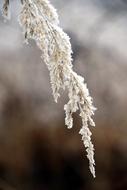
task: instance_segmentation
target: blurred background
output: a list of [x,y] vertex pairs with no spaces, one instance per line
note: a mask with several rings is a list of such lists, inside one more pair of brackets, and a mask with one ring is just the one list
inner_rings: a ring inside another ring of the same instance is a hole
[[89,171],[85,149],[81,141],[81,137],[78,133],[81,125],[81,121],[77,114],[74,115],[74,128],[71,130],[66,129],[64,122],[64,115],[63,106],[68,100],[65,93],[59,100],[59,104],[55,104],[52,95],[49,79],[49,74],[45,65],[41,59],[41,53],[34,42],[30,41],[29,46],[23,43],[24,39],[22,32],[17,21],[20,8],[18,0],[11,0],[11,20],[5,22],[0,13],[0,190],[92,190],[127,190],[127,52],[127,0],[52,0],[52,2],[58,10],[62,27],[70,36],[74,54],[74,70],[84,77],[89,87],[90,93],[94,100],[94,104],[98,109],[95,114],[96,128],[90,128],[93,134],[92,139],[95,146],[96,174],[97,178],[93,179]]

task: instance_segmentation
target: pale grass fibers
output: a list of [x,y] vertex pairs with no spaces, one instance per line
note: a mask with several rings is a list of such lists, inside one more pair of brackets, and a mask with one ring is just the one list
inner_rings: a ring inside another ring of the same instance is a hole
[[[82,136],[82,140],[87,152],[87,157],[89,161],[89,168],[94,178],[95,176],[95,168],[94,151],[94,147],[91,141],[91,133],[88,125],[95,126],[95,124],[92,118],[94,114],[95,109],[93,105],[93,101],[89,93],[87,86],[84,82],[84,79],[73,71],[72,60],[72,49],[68,35],[60,28],[59,23],[57,12],[53,6],[52,6],[48,0],[21,0],[22,6],[21,11],[19,17],[19,22],[23,30],[26,41],[30,39],[35,40],[37,45],[42,52],[42,58],[46,64],[48,68],[50,75],[50,80],[53,94],[55,102],[57,102],[60,95],[60,89],[68,89],[68,94],[69,102],[64,106],[65,114],[65,123],[69,129],[73,127],[73,113],[79,111],[82,122],[82,126],[79,132]],[[3,10],[3,14],[8,17],[9,4],[9,0],[4,0]]]

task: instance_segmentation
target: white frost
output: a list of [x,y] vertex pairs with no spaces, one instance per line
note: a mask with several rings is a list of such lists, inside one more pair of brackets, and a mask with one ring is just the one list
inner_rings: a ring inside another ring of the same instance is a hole
[[[72,118],[73,113],[79,110],[82,121],[82,127],[79,133],[82,135],[82,139],[87,153],[87,157],[89,160],[89,166],[90,170],[95,178],[95,170],[94,165],[95,167],[94,154],[94,149],[93,145],[91,141],[91,133],[87,125],[95,126],[95,124],[91,117],[94,115],[95,108],[93,106],[92,98],[90,97],[89,92],[83,78],[75,73],[72,68],[72,50],[69,37],[59,26],[59,22],[57,13],[53,6],[52,6],[48,0],[22,0],[22,9],[19,18],[20,25],[22,26],[26,40],[30,39],[34,39],[42,52],[42,57],[48,68],[50,73],[50,79],[54,98],[57,103],[58,97],[60,96],[59,89],[67,89],[68,93],[69,101],[64,107],[66,117],[65,118],[65,123],[69,129],[73,127],[73,116]],[[8,11],[9,1],[5,0],[4,7],[3,11],[5,15],[8,15]]]

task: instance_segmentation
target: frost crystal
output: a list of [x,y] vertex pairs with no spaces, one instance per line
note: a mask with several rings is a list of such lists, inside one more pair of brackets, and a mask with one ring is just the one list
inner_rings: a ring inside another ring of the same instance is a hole
[[9,9],[9,0],[4,0],[3,9],[3,15],[6,17],[8,17]]
[[[69,37],[59,26],[59,21],[57,13],[53,6],[52,6],[48,0],[21,0],[22,5],[22,9],[19,18],[19,23],[23,29],[26,40],[30,39],[34,39],[37,45],[42,52],[42,57],[48,68],[50,73],[50,78],[52,89],[53,95],[56,103],[60,95],[59,90],[62,89],[67,89],[68,93],[69,101],[64,107],[66,117],[65,118],[65,123],[69,129],[73,127],[73,116],[72,118],[73,113],[79,110],[80,115],[82,120],[82,127],[79,133],[82,135],[82,139],[85,147],[86,147],[87,157],[89,161],[89,166],[90,170],[95,178],[95,170],[94,165],[95,167],[94,154],[94,149],[93,145],[91,141],[91,133],[89,129],[88,124],[95,127],[95,123],[92,119],[92,115],[94,115],[95,108],[93,106],[92,98],[90,97],[89,92],[83,78],[75,73],[72,68],[72,50]],[[9,0],[5,0],[3,8],[3,12],[7,17],[8,13]]]

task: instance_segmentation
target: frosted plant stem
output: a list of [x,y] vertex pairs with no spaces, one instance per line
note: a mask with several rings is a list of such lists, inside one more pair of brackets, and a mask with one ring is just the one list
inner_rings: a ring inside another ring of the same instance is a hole
[[[95,109],[93,105],[93,101],[89,93],[87,86],[84,82],[83,78],[73,71],[72,58],[72,49],[70,39],[66,33],[59,27],[59,21],[57,13],[55,9],[48,0],[21,0],[22,6],[21,12],[19,16],[19,23],[23,29],[24,35],[27,40],[31,39],[35,40],[37,45],[42,52],[42,57],[48,68],[50,75],[50,79],[53,95],[56,103],[60,95],[60,89],[68,89],[68,95],[69,99],[68,103],[64,106],[65,114],[65,123],[69,129],[73,127],[73,113],[79,111],[82,122],[82,127],[79,133],[82,135],[83,143],[86,149],[87,155],[89,162],[89,168],[94,178],[95,176],[94,146],[91,141],[91,133],[88,125],[95,126],[95,124],[92,118],[94,114]],[[4,0],[3,12],[7,17],[9,4],[9,0]]]

